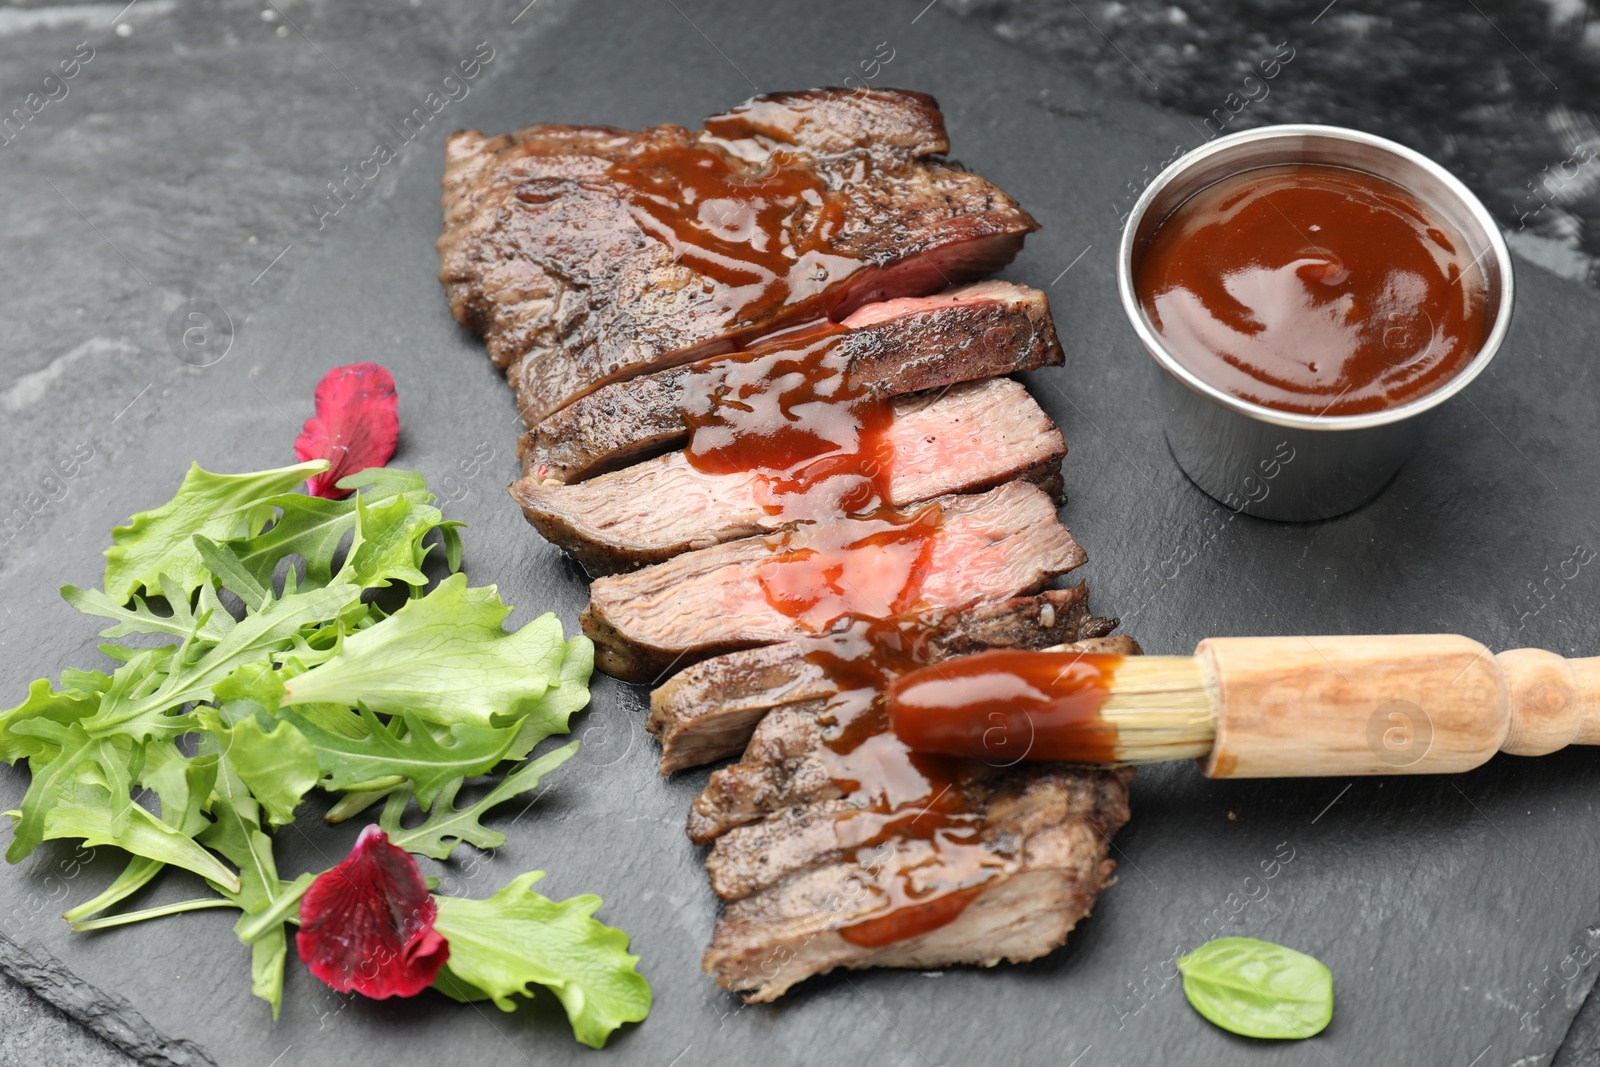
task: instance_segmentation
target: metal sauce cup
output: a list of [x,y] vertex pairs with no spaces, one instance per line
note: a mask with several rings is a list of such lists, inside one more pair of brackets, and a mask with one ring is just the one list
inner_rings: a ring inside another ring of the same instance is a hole
[[[1224,136],[1183,156],[1158,175],[1137,202],[1123,229],[1118,258],[1118,282],[1124,311],[1158,367],[1158,398],[1165,410],[1168,445],[1181,468],[1198,487],[1235,510],[1267,519],[1301,521],[1333,517],[1366,503],[1385,486],[1416,447],[1434,409],[1467,386],[1493,358],[1509,328],[1513,292],[1512,264],[1507,247],[1490,213],[1462,183],[1438,164],[1399,144],[1355,130],[1321,125],[1276,125]],[[1133,290],[1134,264],[1159,225],[1193,194],[1222,179],[1256,168],[1292,163],[1332,164],[1385,178],[1407,190],[1461,234],[1487,283],[1487,313],[1491,326],[1481,350],[1460,373],[1430,393],[1401,405],[1371,413],[1328,416],[1283,412],[1236,397],[1196,376],[1167,350]]]

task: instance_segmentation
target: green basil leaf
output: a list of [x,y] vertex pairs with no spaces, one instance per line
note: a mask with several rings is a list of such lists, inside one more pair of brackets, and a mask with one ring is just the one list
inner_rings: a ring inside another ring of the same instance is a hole
[[1184,992],[1191,1005],[1209,1021],[1230,1032],[1254,1038],[1303,1039],[1321,1032],[1331,1020],[1333,1008],[1332,974],[1325,965],[1313,957],[1273,943],[1250,938],[1225,937],[1211,941],[1176,961],[1183,977]]

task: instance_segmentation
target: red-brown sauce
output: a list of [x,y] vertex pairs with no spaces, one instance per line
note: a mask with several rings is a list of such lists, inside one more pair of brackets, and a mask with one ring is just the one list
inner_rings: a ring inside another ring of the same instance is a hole
[[893,731],[911,750],[1010,764],[1021,760],[1114,763],[1117,731],[1100,716],[1122,656],[1108,654],[990,650],[913,670],[893,680],[887,710]]
[[721,150],[662,138],[646,141],[627,159],[607,168],[610,180],[630,192],[625,205],[640,228],[666,246],[675,259],[720,285],[709,296],[734,326],[763,322],[787,305],[808,299],[860,269],[862,261],[830,251],[843,221],[842,200],[828,191],[817,174],[805,167],[781,165],[782,159],[751,165]]
[[[954,919],[1007,861],[982,840],[983,813],[972,809],[958,783],[964,763],[947,757],[914,753],[889,729],[884,700],[890,679],[918,663],[914,639],[887,619],[915,607],[943,516],[937,504],[898,511],[890,503],[892,405],[852,379],[844,327],[824,322],[793,329],[695,371],[686,387],[687,459],[695,468],[713,474],[754,473],[760,505],[786,529],[771,540],[776,552],[755,576],[769,605],[817,633],[835,631],[825,646],[807,656],[839,684],[823,718],[826,771],[853,808],[833,821],[837,844],[862,867],[862,888],[876,903],[869,919],[840,931],[842,938],[864,946],[881,946],[931,930]],[[645,153],[634,163],[612,167],[612,178],[633,190],[635,217],[687,263],[727,288],[727,309],[751,320],[811,294],[858,265],[825,252],[840,213],[809,173],[778,167],[746,173],[716,152],[674,149]]]
[[892,679],[917,665],[916,633],[886,621],[859,619],[806,659],[826,671],[839,690],[823,715],[825,768],[833,782],[855,809],[834,819],[836,841],[864,871],[860,885],[877,906],[870,918],[839,931],[844,940],[866,947],[878,947],[932,930],[955,919],[981,890],[983,884],[1006,868],[1006,858],[983,841],[984,814],[971,808],[961,783],[966,761],[914,752],[889,728],[884,701]]
[[[711,473],[754,472],[760,505],[788,529],[774,540],[779,550],[756,575],[768,604],[814,631],[823,632],[844,616],[886,617],[908,611],[917,601],[943,515],[937,504],[902,512],[889,506],[889,480],[894,454],[888,434],[894,418],[891,403],[850,378],[850,355],[841,341],[845,328],[827,324],[716,362],[694,373],[687,384],[684,415],[691,434],[685,454],[693,467]],[[845,515],[862,521],[847,524],[831,521]]]
[[1176,359],[1202,379],[1245,400],[1283,411],[1335,415],[1378,411],[1422,397],[1455,377],[1479,351],[1487,335],[1487,282],[1460,234],[1399,185],[1362,172],[1333,166],[1302,164],[1255,169],[1222,180],[1196,193],[1160,225],[1135,262],[1134,288],[1148,317]]

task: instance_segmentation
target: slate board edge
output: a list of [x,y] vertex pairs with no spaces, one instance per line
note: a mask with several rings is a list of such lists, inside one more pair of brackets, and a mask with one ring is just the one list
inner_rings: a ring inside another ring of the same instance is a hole
[[167,1037],[156,1030],[125,998],[101,989],[72,973],[66,966],[47,953],[35,953],[0,932],[0,973],[114,1048],[150,1067],[218,1067],[208,1053],[192,1041]]

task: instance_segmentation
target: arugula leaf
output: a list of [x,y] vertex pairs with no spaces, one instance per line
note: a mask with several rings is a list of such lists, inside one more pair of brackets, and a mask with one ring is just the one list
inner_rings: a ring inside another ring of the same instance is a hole
[[[170,669],[158,688],[132,684],[125,695],[114,689],[106,694],[98,712],[82,723],[92,736],[100,736],[116,731],[141,739],[177,728],[170,722],[162,722],[163,714],[172,707],[212,697],[212,687],[240,664],[272,654],[302,629],[336,616],[353,603],[359,603],[361,589],[357,586],[341,584],[286,596],[249,615],[213,647],[202,653],[186,655]],[[135,666],[132,661],[117,672],[118,677]]]
[[116,904],[141,888],[166,866],[162,863],[142,856],[133,855],[119,876],[103,891],[93,898],[65,912],[62,917],[70,924],[77,924]]
[[[275,568],[285,558],[298,555],[305,563],[299,589],[325,585],[338,579],[371,588],[383,586],[398,578],[418,587],[428,581],[418,568],[427,552],[420,544],[428,531],[444,523],[441,512],[430,506],[435,498],[425,487],[421,474],[377,468],[384,475],[361,479],[365,487],[344,501],[289,493],[262,501],[282,514],[267,531],[221,543],[209,542],[225,562],[230,556],[257,587],[270,589]],[[336,576],[332,567],[339,546],[348,535],[352,539],[342,568]]]
[[1224,1030],[1249,1037],[1275,1039],[1304,1039],[1321,1032],[1331,1021],[1333,1006],[1332,976],[1327,967],[1313,957],[1270,942],[1241,937],[1216,938],[1175,961],[1182,974],[1186,998],[1201,1015]]
[[216,780],[217,764],[215,759],[186,757],[173,741],[153,741],[145,744],[145,765],[139,781],[156,793],[160,801],[160,816],[162,821],[191,836],[196,835],[211,824],[205,813]]
[[[255,915],[268,911],[288,889],[278,876],[270,838],[261,829],[259,805],[236,770],[230,745],[232,734],[215,714],[206,716],[206,731],[201,744],[202,756],[216,759],[218,770],[211,808],[216,821],[198,836],[198,840],[238,865],[239,875],[232,886],[213,881],[214,886],[243,910],[238,925],[243,925]],[[271,1003],[275,1020],[281,1008],[282,974],[287,951],[281,921],[275,935],[270,928],[256,931],[252,949],[253,993]]]
[[371,711],[364,708],[359,713],[369,732],[357,740],[328,730],[287,708],[279,714],[302,733],[326,778],[325,789],[345,790],[397,774],[410,780],[420,806],[426,811],[439,791],[450,782],[484,773],[500,763],[520,730],[515,726],[497,729],[458,723],[447,730],[448,744],[436,739],[413,713],[405,712],[395,721],[405,727],[403,736],[378,721]]
[[44,817],[43,839],[80,838],[91,846],[113,845],[133,854],[192,871],[222,887],[236,887],[240,880],[224,865],[187,835],[169,826],[138,805],[133,805],[121,831],[113,831],[111,812],[113,798],[107,788],[97,783],[79,782],[57,794]]
[[135,595],[127,602],[117,602],[99,590],[85,589],[70,585],[62,586],[60,592],[65,601],[81,613],[114,620],[117,624],[102,631],[99,636],[117,638],[136,633],[159,634],[176,637],[182,640],[194,638],[214,642],[220,640],[233,626],[233,618],[221,606],[209,584],[201,587],[198,607],[191,610],[188,599],[169,578],[166,587],[171,614],[161,615],[151,610],[146,599]]
[[[409,709],[423,719],[445,725],[467,723],[485,726],[530,714],[546,691],[559,681],[560,662],[565,650],[560,621],[549,613],[510,633],[501,624],[511,609],[502,602],[494,586],[470,589],[463,574],[446,578],[428,595],[408,602],[380,624],[350,635],[334,657],[286,682],[285,705],[314,702],[362,705],[377,713],[398,714]],[[565,719],[547,732],[566,731]]]
[[404,791],[390,794],[378,823],[395,846],[439,860],[446,860],[463,840],[485,851],[499,847],[507,840],[502,832],[484,827],[480,820],[495,806],[537,788],[543,776],[570,759],[578,750],[580,742],[576,738],[566,745],[528,762],[506,776],[480,800],[463,808],[455,808],[455,799],[463,780],[458,779],[441,788],[427,819],[416,828],[407,829],[400,823],[411,795]]
[[371,490],[364,495],[370,500],[377,500],[405,493],[422,494],[421,503],[432,503],[437,499],[427,488],[424,475],[397,467],[379,467],[369,467],[340,479],[336,484],[340,488],[355,490]]
[[[76,723],[65,724],[42,718],[34,718],[13,727],[14,732],[36,739],[41,750],[30,758],[31,782],[21,802],[13,830],[13,839],[6,852],[7,861],[15,863],[26,857],[47,837],[47,817],[78,791],[81,768],[107,756],[100,739],[92,738]],[[107,826],[117,817],[112,807],[127,799],[126,790],[120,800],[108,793]]]
[[563,1004],[578,1041],[595,1048],[603,1048],[609,1036],[624,1023],[642,1021],[649,1013],[653,998],[648,982],[635,969],[639,957],[628,954],[628,935],[591,918],[603,901],[596,895],[584,895],[556,903],[529,889],[545,873],[538,871],[523,874],[486,901],[439,896],[435,929],[449,941],[450,956],[434,987],[460,1002],[490,999],[503,1011],[515,1010],[514,995],[532,996],[532,983],[549,988]]
[[132,516],[129,525],[113,529],[113,545],[105,553],[107,561],[102,588],[111,599],[124,604],[141,586],[150,591],[160,589],[160,575],[167,574],[184,592],[190,592],[211,579],[191,538],[196,533],[219,539],[257,534],[272,515],[260,502],[263,497],[284,493],[329,467],[324,459],[287,467],[243,475],[213,474],[193,463],[174,498],[159,508]]

